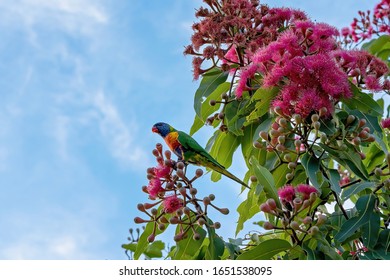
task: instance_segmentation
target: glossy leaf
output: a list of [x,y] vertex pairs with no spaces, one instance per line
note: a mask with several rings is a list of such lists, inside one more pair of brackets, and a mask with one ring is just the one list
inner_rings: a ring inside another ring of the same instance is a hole
[[363,225],[369,221],[371,217],[372,212],[374,208],[375,200],[375,195],[371,194],[364,196],[360,197],[356,203],[356,207],[358,211],[357,216],[350,219],[343,223],[339,231],[335,236],[335,238],[339,243],[344,241]]
[[356,110],[355,109],[368,114],[372,116],[382,116],[383,114],[383,110],[382,108],[369,94],[361,92],[358,87],[351,82],[350,83],[350,84],[353,94],[352,98],[344,99],[343,102],[345,104],[352,110]]
[[341,191],[340,183],[340,175],[338,171],[334,169],[329,169],[329,180],[331,189],[338,195],[340,195]]
[[194,108],[197,115],[201,118],[201,106],[204,99],[208,97],[219,85],[225,82],[228,76],[228,72],[223,72],[220,70],[216,68],[213,69],[209,71],[208,71],[206,75],[203,75],[203,77],[197,90],[194,97]]
[[[176,243],[177,248],[176,251],[174,258],[176,260],[181,260],[192,259],[201,246],[206,236],[206,231],[202,228],[199,226],[195,226],[195,231],[200,235],[200,239],[198,240],[194,240],[193,238],[194,234],[193,230],[189,230],[187,234],[187,238],[184,239]],[[180,224],[177,228],[176,233],[180,228]]]
[[[240,138],[229,132],[226,133],[218,133],[215,139],[210,151],[210,155],[214,157],[220,164],[226,168],[231,167],[233,155],[240,143]],[[216,181],[220,180],[222,175],[220,173],[213,171],[211,177],[212,181]]]
[[320,169],[320,161],[314,156],[307,153],[305,153],[301,159],[303,167],[304,167],[308,176],[310,181],[315,188],[320,191],[321,186],[318,180],[317,175]]
[[380,224],[380,215],[377,213],[372,213],[371,217],[369,222],[362,226],[362,232],[363,244],[369,249],[373,250],[379,238]]
[[277,190],[275,186],[275,182],[273,177],[269,170],[259,164],[258,160],[256,158],[252,157],[251,159],[252,167],[254,174],[257,178],[258,182],[264,186],[264,190],[267,195],[268,198],[273,198],[277,204],[278,207],[281,208],[281,205],[278,197]]
[[364,181],[364,182],[357,183],[350,186],[344,189],[343,190],[341,196],[342,199],[344,200],[348,199],[353,195],[357,194],[365,189],[374,188],[376,184],[373,182],[368,181]]
[[291,248],[291,244],[287,241],[283,239],[271,239],[262,242],[258,245],[256,246],[252,249],[238,256],[237,260],[268,260],[275,256],[275,255],[279,253],[287,250]]
[[149,245],[144,252],[145,255],[150,258],[161,258],[163,255],[163,251],[165,247],[165,245],[162,241],[158,240],[150,244]]

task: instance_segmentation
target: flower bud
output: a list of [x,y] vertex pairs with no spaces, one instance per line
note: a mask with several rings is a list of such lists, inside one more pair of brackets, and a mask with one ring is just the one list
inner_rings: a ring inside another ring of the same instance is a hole
[[220,208],[219,210],[222,214],[227,215],[228,215],[230,211],[229,210],[228,208]]
[[225,116],[226,115],[222,112],[221,111],[218,115],[218,119],[221,120],[223,120]]
[[182,169],[177,169],[176,173],[179,178],[184,178],[185,177],[184,170]]
[[209,197],[204,197],[203,200],[204,205],[206,205],[210,204],[211,201]]
[[313,126],[315,130],[319,130],[321,125],[322,124],[318,121],[314,122],[313,121]]
[[156,208],[152,208],[151,210],[151,214],[154,216],[156,216],[158,212],[158,211]]
[[352,141],[353,145],[358,146],[361,144],[361,140],[360,137],[355,137]]
[[280,135],[278,138],[278,143],[280,144],[284,144],[286,139],[285,135]]
[[290,227],[294,230],[300,230],[300,227],[298,223],[299,222],[293,221],[290,223]]
[[312,218],[310,216],[307,216],[303,219],[303,223],[306,225],[312,223]]
[[350,115],[347,117],[346,124],[348,125],[354,122],[356,118],[354,115]]
[[155,240],[155,234],[152,234],[148,236],[147,241],[151,243],[152,242]]
[[203,218],[199,218],[198,221],[197,221],[200,226],[202,226],[206,224],[206,222]]
[[264,221],[263,228],[266,230],[270,230],[274,229],[274,225],[271,223],[267,221],[265,223]]
[[280,118],[278,123],[279,123],[280,126],[284,128],[286,128],[288,124],[287,120],[284,118]]
[[261,149],[265,146],[261,143],[257,141],[254,141],[253,144],[254,148]]
[[287,162],[291,162],[292,160],[291,154],[287,153],[288,154],[285,154],[283,159]]
[[253,175],[250,177],[250,181],[253,182],[257,182],[257,177]]
[[267,140],[268,140],[268,133],[265,131],[260,131],[259,135],[262,139]]
[[185,168],[185,164],[181,161],[178,162],[176,167],[178,168],[176,169],[184,169]]
[[269,207],[271,210],[275,210],[277,207],[276,203],[274,199],[271,198],[266,201],[266,202]]
[[288,165],[288,169],[293,170],[296,168],[297,164],[294,162],[289,162]]
[[184,239],[184,237],[183,239],[184,235],[180,233],[174,236],[174,241],[177,242],[178,242]]
[[226,93],[222,93],[221,96],[221,98],[227,100],[228,98],[228,94]]
[[320,214],[317,216],[317,221],[316,225],[319,226],[325,223],[327,219],[328,218],[324,215]]
[[366,119],[360,119],[359,121],[358,128],[360,128],[366,125],[367,122]]
[[152,152],[152,154],[156,157],[160,156],[159,155],[159,153],[157,149],[153,149]]
[[325,116],[328,112],[328,109],[326,107],[322,107],[321,109],[320,107],[319,114],[320,118],[321,117]]
[[314,124],[314,122],[318,122],[319,118],[319,115],[318,114],[314,114],[311,116],[311,120]]
[[378,177],[383,175],[383,172],[381,168],[375,168],[375,172],[374,170],[376,176],[378,176]]
[[169,223],[175,225],[173,224],[178,224],[179,222],[179,218],[177,216],[173,216],[169,219]]
[[262,212],[269,213],[271,212],[271,210],[270,206],[266,203],[262,203],[260,206],[260,209]]
[[215,222],[213,225],[215,229],[219,229],[221,226],[222,225],[218,222]]
[[277,144],[276,146],[276,150],[280,152],[282,152],[286,150],[286,147],[285,146],[281,144]]
[[258,234],[255,233],[250,236],[251,241],[257,243],[259,241],[259,237]]
[[201,169],[196,169],[195,176],[199,178],[200,177],[203,175],[203,170]]
[[319,228],[316,226],[314,226],[309,229],[309,234],[311,235],[315,235],[319,232]]
[[192,195],[196,195],[197,193],[197,189],[195,188],[191,188],[190,191],[191,196]]
[[293,179],[294,178],[294,174],[292,173],[287,173],[286,175],[286,179],[289,181]]
[[166,159],[170,160],[171,158],[171,151],[167,150],[166,151],[165,149],[164,154],[166,158]]
[[138,203],[140,204],[137,204],[137,209],[142,212],[145,212],[146,211],[144,205],[142,203]]
[[134,220],[135,223],[138,224],[147,222],[147,221],[139,217],[135,217]]
[[293,117],[296,123],[297,124],[298,124],[302,123],[302,119],[301,115],[297,114],[294,114]]
[[164,231],[166,227],[165,224],[160,223],[158,226],[158,227],[160,231]]
[[196,240],[200,240],[201,236],[197,231],[195,234],[194,232],[193,239]]
[[217,102],[215,101],[217,100],[210,100],[209,103],[210,106],[215,106]]

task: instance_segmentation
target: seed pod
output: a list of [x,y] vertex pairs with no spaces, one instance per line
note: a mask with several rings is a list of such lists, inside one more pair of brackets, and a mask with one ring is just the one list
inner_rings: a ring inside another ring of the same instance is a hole
[[215,101],[217,100],[210,100],[209,103],[210,106],[215,106],[217,102]]
[[311,116],[311,120],[313,123],[318,122],[319,118],[319,115],[318,114],[314,114]]

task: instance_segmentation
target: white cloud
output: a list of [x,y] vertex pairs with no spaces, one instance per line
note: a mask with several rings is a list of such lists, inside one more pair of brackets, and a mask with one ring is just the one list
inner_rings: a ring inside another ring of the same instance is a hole
[[118,159],[123,163],[137,166],[136,163],[145,156],[143,151],[136,142],[142,140],[136,138],[137,126],[135,122],[127,124],[124,122],[115,106],[105,95],[103,91],[98,91],[92,98],[92,103],[97,111],[99,112],[99,125],[101,133],[108,143],[113,156]]

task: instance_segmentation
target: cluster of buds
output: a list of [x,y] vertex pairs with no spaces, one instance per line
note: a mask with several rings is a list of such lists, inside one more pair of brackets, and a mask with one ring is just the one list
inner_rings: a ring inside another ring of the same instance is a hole
[[164,231],[169,224],[178,225],[179,229],[174,238],[176,242],[186,238],[192,229],[194,239],[199,239],[200,237],[196,230],[196,226],[202,226],[218,228],[221,226],[219,222],[210,223],[207,215],[208,209],[211,207],[226,215],[230,211],[226,208],[219,208],[213,202],[216,196],[211,194],[201,199],[197,198],[198,191],[193,185],[194,181],[203,175],[202,169],[197,169],[194,176],[190,180],[186,174],[186,166],[182,161],[176,162],[171,157],[171,152],[167,150],[163,152],[162,144],[158,143],[152,153],[156,158],[157,166],[146,169],[149,182],[148,186],[142,186],[142,190],[149,195],[150,203],[141,203],[137,205],[138,210],[147,215],[147,219],[137,217],[133,220],[138,224],[143,223],[154,223],[154,228],[148,239],[149,242],[153,242],[157,234],[157,230]]
[[[298,165],[299,156],[304,153],[312,146],[314,142],[320,139],[320,131],[321,123],[320,118],[324,118],[327,114],[327,109],[324,107],[320,109],[318,113],[314,113],[310,117],[304,118],[299,114],[295,114],[291,117],[285,116],[278,106],[273,109],[273,111],[276,115],[274,123],[271,124],[269,131],[259,131],[259,139],[253,143],[254,147],[260,149],[265,149],[269,152],[275,152],[278,156],[281,162],[287,164],[290,171],[285,177],[289,180],[293,179],[294,171]],[[315,132],[315,137],[313,141],[309,137],[311,132]]]
[[221,110],[213,115],[207,118],[206,123],[208,125],[212,125],[214,126],[219,124],[219,129],[223,132],[227,131],[227,126],[225,123],[225,111],[226,105],[233,101],[229,99],[229,95],[226,93],[222,93],[220,97],[220,100],[213,100],[215,99],[210,100],[209,105],[212,106],[216,106],[220,104],[222,104],[223,105]]
[[372,14],[370,10],[364,11],[358,11],[359,18],[354,18],[352,23],[351,23],[350,27],[346,27],[341,30],[341,34],[343,38],[342,42],[346,45],[349,45],[353,43],[357,43],[371,38],[373,35],[388,34],[390,33],[390,0],[383,0],[375,6]]
[[325,223],[327,219],[326,216],[320,213],[312,213],[313,207],[312,207],[317,198],[317,190],[312,186],[304,184],[301,184],[295,187],[287,185],[277,191],[278,193],[282,208],[278,207],[274,199],[269,199],[260,205],[260,210],[266,214],[275,216],[279,218],[281,224],[274,224],[268,221],[264,222],[263,226],[265,230],[279,229],[288,231],[291,230],[291,234],[295,240],[298,239],[297,231],[307,234],[314,235],[319,231],[319,226]]

